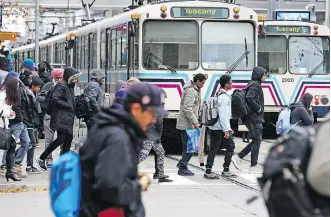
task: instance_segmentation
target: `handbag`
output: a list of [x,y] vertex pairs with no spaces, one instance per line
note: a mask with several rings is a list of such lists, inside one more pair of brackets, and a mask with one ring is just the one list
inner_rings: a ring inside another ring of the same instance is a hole
[[[0,127],[0,149],[3,150],[8,150],[10,146],[9,140],[10,141],[12,135],[11,134],[9,130],[10,129],[7,129]],[[4,124],[5,127],[5,119],[6,118],[2,117],[3,111],[1,111],[0,115]]]

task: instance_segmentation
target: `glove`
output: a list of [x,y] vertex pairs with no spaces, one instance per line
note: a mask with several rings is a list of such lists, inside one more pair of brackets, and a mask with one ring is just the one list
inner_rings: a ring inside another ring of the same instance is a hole
[[149,177],[145,174],[139,173],[140,176],[139,183],[141,185],[142,191],[147,191],[148,187],[149,187],[150,183]]

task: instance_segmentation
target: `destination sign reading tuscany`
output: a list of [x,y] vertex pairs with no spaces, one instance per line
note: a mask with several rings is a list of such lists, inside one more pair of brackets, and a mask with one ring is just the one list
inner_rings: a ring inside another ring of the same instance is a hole
[[193,7],[175,7],[171,8],[171,16],[175,18],[208,18],[223,19],[227,19],[229,16],[229,12],[228,8],[221,8]]
[[281,33],[298,34],[310,34],[310,27],[308,26],[266,26],[266,32],[271,33]]

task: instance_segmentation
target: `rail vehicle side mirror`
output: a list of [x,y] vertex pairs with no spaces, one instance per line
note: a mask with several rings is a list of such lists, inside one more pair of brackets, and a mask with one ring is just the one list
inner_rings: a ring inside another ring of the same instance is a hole
[[65,49],[68,50],[72,49],[74,47],[75,41],[74,39],[69,39],[71,40],[67,40]]
[[264,25],[259,25],[258,28],[258,37],[263,38],[267,37],[266,36],[266,30]]

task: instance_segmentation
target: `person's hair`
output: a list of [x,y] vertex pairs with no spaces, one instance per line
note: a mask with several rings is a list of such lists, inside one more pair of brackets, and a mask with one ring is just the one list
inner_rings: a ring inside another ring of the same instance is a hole
[[309,93],[305,93],[301,99],[300,100],[301,103],[308,109],[313,99],[313,96]]
[[5,88],[6,96],[6,103],[9,105],[14,105],[18,104],[18,103],[20,99],[20,92],[18,86],[19,81],[18,78],[12,77],[8,77],[8,78],[3,87]]
[[32,86],[37,86],[41,87],[42,86],[42,82],[40,78],[37,76],[33,76],[32,79],[32,81],[29,87],[32,88]]
[[204,74],[200,73],[196,74],[193,78],[193,82],[195,82],[200,81],[200,82],[208,79],[206,77]]
[[230,82],[231,78],[231,76],[227,75],[222,75],[219,80],[220,82],[221,87],[224,88],[226,84],[228,84]]

